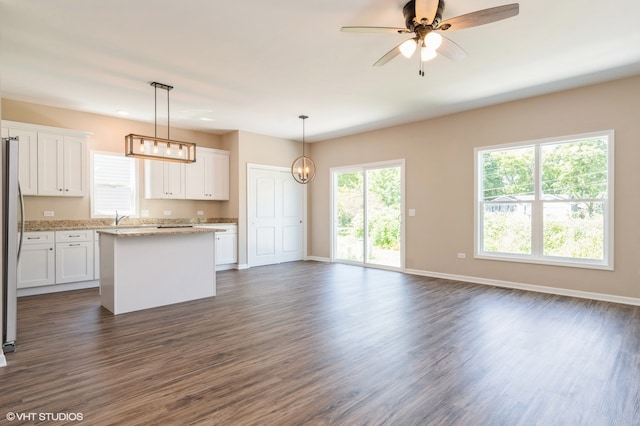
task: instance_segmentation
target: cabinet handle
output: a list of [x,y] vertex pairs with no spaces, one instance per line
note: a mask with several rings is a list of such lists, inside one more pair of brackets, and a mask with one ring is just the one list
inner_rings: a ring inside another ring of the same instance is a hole
[[68,189],[64,190],[67,192],[70,190]]
[[28,240],[37,240],[41,239],[41,237],[27,237]]
[[69,238],[78,238],[81,236],[79,235],[69,235]]
[[49,251],[53,251],[53,248],[49,248]]
[[64,190],[60,188],[59,191],[62,192]]
[[82,244],[69,244],[70,247],[75,246],[79,246]]

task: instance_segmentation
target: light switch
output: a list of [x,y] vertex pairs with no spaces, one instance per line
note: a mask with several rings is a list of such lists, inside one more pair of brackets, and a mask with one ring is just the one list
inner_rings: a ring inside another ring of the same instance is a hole
[[44,211],[44,216],[47,217],[53,217],[54,215],[54,211]]
[[409,209],[408,213],[410,217],[412,217],[416,216],[416,210],[414,209]]

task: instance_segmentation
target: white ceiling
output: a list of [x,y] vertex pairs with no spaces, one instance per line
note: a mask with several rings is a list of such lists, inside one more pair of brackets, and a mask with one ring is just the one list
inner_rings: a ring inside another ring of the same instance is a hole
[[[426,65],[426,77],[418,77],[419,59],[398,57],[385,66],[373,68],[373,62],[409,36],[390,34],[357,34],[340,32],[341,26],[358,25],[404,27],[403,0],[244,0],[0,0],[1,55],[0,60],[0,92],[3,97],[113,116],[120,110],[128,110],[130,119],[154,122],[154,89],[147,83],[156,81],[174,86],[170,94],[171,126],[221,133],[241,130],[290,139],[301,139],[300,114],[310,115],[304,127],[309,142],[447,114],[458,111],[640,73],[640,0],[520,0],[519,16],[488,25],[447,33],[469,56],[456,63],[440,56]],[[514,1],[510,0],[446,0],[444,19]],[[158,124],[166,124],[166,91],[158,90]]]

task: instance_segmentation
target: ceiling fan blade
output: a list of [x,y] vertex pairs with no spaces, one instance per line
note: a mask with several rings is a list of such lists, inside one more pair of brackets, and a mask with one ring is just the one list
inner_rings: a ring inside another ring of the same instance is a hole
[[425,18],[428,24],[432,24],[435,18],[438,8],[439,4],[439,0],[415,0],[415,14],[416,20],[419,24]]
[[386,27],[361,26],[360,26],[346,26],[341,28],[342,32],[367,33],[391,33],[396,34],[411,33],[411,31],[406,28]]
[[451,60],[458,61],[466,58],[467,54],[460,46],[448,38],[443,36],[441,45],[436,51],[443,56]]
[[382,66],[389,62],[401,53],[400,46],[402,44],[398,45],[388,52],[383,56],[373,65],[374,67],[378,66]]
[[505,5],[481,10],[449,19],[448,19],[440,23],[437,28],[439,30],[458,30],[473,27],[490,23],[509,18],[518,15],[519,11],[519,4],[517,3]]

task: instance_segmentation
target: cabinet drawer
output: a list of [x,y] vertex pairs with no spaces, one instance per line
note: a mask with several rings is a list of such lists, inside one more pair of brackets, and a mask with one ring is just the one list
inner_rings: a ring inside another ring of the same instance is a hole
[[37,244],[52,243],[54,242],[54,232],[30,231],[32,232],[25,232],[23,238],[23,245]]
[[56,243],[67,242],[89,241],[93,241],[94,230],[73,230],[69,231],[56,231],[55,236]]

